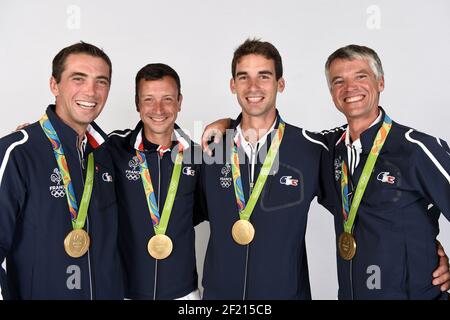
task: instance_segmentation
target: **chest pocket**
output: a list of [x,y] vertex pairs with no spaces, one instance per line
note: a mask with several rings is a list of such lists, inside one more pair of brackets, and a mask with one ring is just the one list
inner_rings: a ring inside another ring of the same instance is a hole
[[261,208],[265,211],[272,211],[299,205],[304,199],[304,176],[301,171],[284,163],[280,162],[278,170],[274,175],[270,175],[267,180],[266,185],[262,193]]
[[402,198],[405,194],[402,186],[403,182],[402,175],[400,168],[390,161],[379,158],[378,159],[373,172],[369,183],[362,200],[367,203],[370,207],[384,207],[382,208],[402,206]]
[[116,197],[114,181],[113,176],[111,170],[108,170],[100,165],[96,164],[94,179],[93,193],[92,194],[91,202],[94,202],[97,208],[101,210],[108,208],[116,203]]
[[[181,169],[180,179],[179,183],[176,197],[183,196],[193,196],[198,178],[200,173],[198,167],[193,165],[183,165]],[[170,179],[169,182],[170,184]]]

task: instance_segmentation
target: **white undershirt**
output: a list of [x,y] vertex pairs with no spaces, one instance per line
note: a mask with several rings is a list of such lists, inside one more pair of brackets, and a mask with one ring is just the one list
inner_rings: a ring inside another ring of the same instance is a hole
[[235,143],[239,141],[241,146],[250,160],[251,168],[251,173],[250,180],[253,185],[254,179],[254,170],[256,162],[256,158],[258,153],[261,148],[265,143],[270,133],[275,129],[276,119],[275,119],[270,129],[254,144],[253,144],[246,140],[244,135],[242,131],[241,125],[239,124],[236,129],[236,134],[234,138]]
[[[355,169],[356,169],[360,162],[360,156],[362,152],[362,146],[361,141],[359,138],[351,143],[350,141],[350,137],[349,126],[347,126],[346,131],[345,140],[345,144],[347,148],[348,162],[350,173],[353,174]],[[379,114],[375,121],[369,126],[369,128],[375,125],[381,121],[382,116],[382,112],[379,112]]]

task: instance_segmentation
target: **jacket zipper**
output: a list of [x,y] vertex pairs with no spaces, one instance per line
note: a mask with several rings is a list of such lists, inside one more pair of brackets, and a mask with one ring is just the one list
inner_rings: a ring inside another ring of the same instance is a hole
[[[354,300],[353,280],[353,269],[352,271],[353,263],[353,258],[352,258],[349,263],[350,263],[349,269],[350,273],[349,274],[350,282],[350,286],[351,300]],[[354,234],[355,223],[352,227],[352,234]]]
[[[84,173],[83,171],[85,166],[84,165],[84,152],[80,151],[79,147],[79,137],[77,137],[77,143],[76,147],[79,159],[82,183],[83,189],[85,184],[84,177]],[[90,249],[88,247],[88,265],[89,275],[90,295],[90,300],[93,300],[93,293],[91,265],[90,253]],[[89,217],[87,214],[86,220],[87,226],[86,225],[87,233],[90,234]]]
[[[258,144],[256,145],[256,149],[255,151],[251,145],[250,144],[251,151],[251,155],[250,159],[251,163],[248,164],[249,187],[249,198],[251,194],[254,186],[254,180],[255,160],[258,148]],[[242,300],[246,300],[247,292],[247,280],[248,274],[249,254],[250,244],[246,244],[246,256],[245,265],[244,284]]]

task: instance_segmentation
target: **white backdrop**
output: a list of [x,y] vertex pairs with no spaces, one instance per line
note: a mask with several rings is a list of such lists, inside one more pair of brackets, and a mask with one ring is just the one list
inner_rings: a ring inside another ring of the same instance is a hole
[[[241,0],[213,1],[201,0],[179,1],[96,1],[68,0],[14,1],[0,0],[0,120],[0,136],[6,135],[20,123],[36,121],[53,98],[47,84],[51,73],[51,60],[60,49],[80,40],[96,44],[105,50],[113,62],[113,81],[107,105],[97,122],[108,132],[114,129],[133,127],[138,120],[134,105],[134,76],[141,67],[150,62],[164,62],[176,68],[182,80],[183,106],[178,122],[198,142],[202,126],[218,118],[237,115],[240,110],[235,98],[229,91],[230,68],[233,50],[248,37],[259,37],[274,44],[282,54],[287,85],[285,92],[279,96],[278,107],[284,119],[289,123],[311,130],[327,129],[344,123],[344,117],[335,110],[327,88],[323,70],[326,58],[337,48],[352,43],[367,45],[377,51],[384,65],[386,88],[380,101],[393,119],[449,141],[450,137],[448,126],[450,111],[450,2],[446,0],[343,0],[289,1]],[[332,216],[314,202],[310,211],[307,234],[307,246],[313,299],[335,299],[337,295],[337,283],[333,225]],[[208,237],[208,226],[205,222],[197,228],[198,265],[200,276]],[[441,234],[439,238],[450,254],[450,223],[441,217]]]

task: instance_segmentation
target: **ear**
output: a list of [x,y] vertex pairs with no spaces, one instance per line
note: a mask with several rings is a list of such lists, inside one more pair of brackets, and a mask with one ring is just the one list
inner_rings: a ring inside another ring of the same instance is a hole
[[283,77],[281,77],[278,81],[278,92],[282,93],[284,91],[285,85],[285,81]]
[[384,89],[384,77],[383,75],[380,79],[379,81],[378,79],[378,92],[382,92]]
[[231,78],[230,81],[230,89],[233,94],[236,94],[235,83],[234,78]]
[[181,110],[181,106],[183,98],[183,96],[181,93],[178,98],[178,112],[182,111]]
[[49,81],[49,82],[50,89],[52,93],[56,98],[59,94],[59,91],[58,84],[56,80],[52,75]]
[[139,101],[138,97],[135,96],[135,101],[136,111],[139,112],[140,112],[139,105]]

